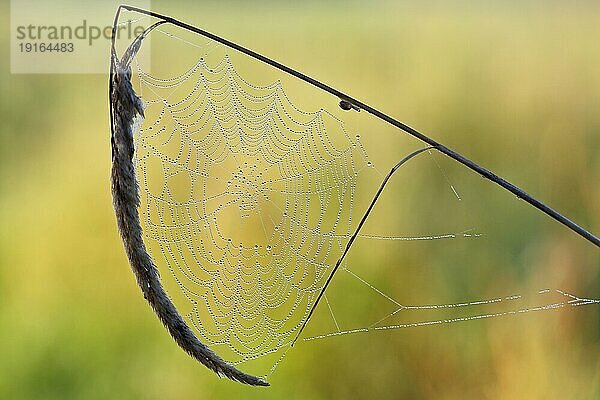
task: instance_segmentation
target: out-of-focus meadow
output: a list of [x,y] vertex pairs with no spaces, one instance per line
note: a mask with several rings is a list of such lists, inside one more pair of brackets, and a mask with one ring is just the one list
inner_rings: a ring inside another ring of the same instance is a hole
[[[6,58],[2,64],[0,179],[0,399],[166,399],[295,398],[527,399],[546,398],[591,399],[600,398],[600,306],[592,305],[478,321],[370,333],[297,344],[270,378],[271,388],[250,388],[218,378],[184,354],[172,341],[144,301],[133,279],[116,229],[109,190],[110,150],[106,75],[10,75]],[[246,45],[347,92],[432,136],[518,185],[598,234],[600,229],[600,73],[600,8],[594,2],[418,2],[347,2],[283,4],[275,2],[237,3],[169,2],[155,0],[152,8]],[[414,165],[399,173],[377,210],[370,229],[402,235],[424,235],[475,228],[482,238],[404,243],[357,242],[349,261],[408,304],[446,303],[536,292],[547,287],[595,299],[600,292],[598,249],[507,193],[440,156],[415,160]],[[347,117],[359,127],[368,152],[388,161],[400,159],[414,143],[363,113]],[[340,282],[338,304],[346,317],[368,315],[370,292],[344,292]],[[173,56],[154,51],[152,57],[158,62]],[[462,201],[453,197],[448,180],[459,190]],[[323,106],[339,113],[335,99]],[[9,39],[5,28],[1,41],[5,48]]]

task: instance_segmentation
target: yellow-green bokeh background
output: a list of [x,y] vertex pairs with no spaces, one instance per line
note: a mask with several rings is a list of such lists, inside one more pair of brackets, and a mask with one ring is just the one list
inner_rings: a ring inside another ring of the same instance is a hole
[[[337,339],[294,348],[271,379],[272,388],[255,389],[218,379],[176,347],[143,300],[131,274],[114,223],[109,188],[110,157],[106,75],[18,75],[9,73],[8,29],[4,27],[1,90],[0,197],[0,399],[177,399],[290,398],[532,399],[541,398],[592,399],[600,397],[600,341],[599,306],[427,328],[410,329]],[[420,129],[521,186],[595,232],[600,230],[600,7],[594,2],[381,2],[310,2],[292,5],[275,2],[207,3],[153,1],[153,8],[232,39],[306,72]],[[490,184],[441,159],[442,168],[464,197],[458,227],[475,227],[486,235],[483,240],[399,245],[384,253],[365,245],[355,248],[352,262],[378,266],[380,280],[398,282],[395,293],[413,303],[443,302],[531,292],[545,287],[560,288],[586,297],[598,297],[599,250]],[[382,208],[401,233],[435,233],[444,227],[444,212],[433,208],[449,187],[434,167],[431,174],[412,169],[410,177],[400,179]],[[390,142],[371,141],[370,152],[390,152]],[[348,294],[348,304],[359,307],[369,300]],[[3,26],[9,26],[7,5],[3,5]]]

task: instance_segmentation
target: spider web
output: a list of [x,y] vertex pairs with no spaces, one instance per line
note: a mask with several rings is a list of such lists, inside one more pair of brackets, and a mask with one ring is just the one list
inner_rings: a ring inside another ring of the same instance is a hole
[[[160,78],[137,67],[137,87],[145,108],[145,119],[135,135],[136,150],[135,161],[141,195],[140,216],[148,249],[162,274],[163,282],[178,308],[205,344],[229,362],[272,373],[296,339],[328,277],[344,250],[383,175],[371,160],[359,134],[351,131],[341,119],[323,108],[305,112],[291,100],[281,79],[265,83],[263,79],[249,79],[238,70],[261,76],[242,61],[234,64],[228,50],[210,40],[201,45],[160,28],[157,33],[195,48],[200,59],[184,72]],[[370,322],[351,328],[344,327],[349,317],[340,315],[326,293],[318,307],[331,322],[328,332],[304,332],[300,341],[305,342],[350,334],[460,322],[598,303],[598,300],[581,298],[557,289],[544,289],[529,297],[517,295],[447,304],[408,305],[354,271],[345,260],[336,278],[342,274],[388,304]],[[470,238],[482,236],[471,229],[462,232],[402,237],[361,232],[357,237],[369,241],[410,241]],[[418,312],[422,313],[411,322],[398,323],[396,316]],[[459,201],[460,196],[434,158],[445,180]],[[455,315],[425,314],[432,311],[459,312]]]
[[[192,307],[187,316],[204,341],[234,364],[273,353],[290,344],[305,320],[331,269],[353,230],[352,217],[357,178],[370,164],[359,139],[350,136],[340,121],[326,111],[304,112],[293,106],[279,81],[267,86],[257,86],[243,80],[226,56],[218,65],[211,67],[202,59],[182,76],[162,81],[140,71],[140,81],[145,93],[171,93],[161,99],[146,99],[146,123],[137,136],[137,164],[143,196],[141,212],[151,250],[158,248],[162,259]],[[187,80],[194,82],[192,90],[183,94],[176,90]],[[149,176],[160,178],[150,183]]]

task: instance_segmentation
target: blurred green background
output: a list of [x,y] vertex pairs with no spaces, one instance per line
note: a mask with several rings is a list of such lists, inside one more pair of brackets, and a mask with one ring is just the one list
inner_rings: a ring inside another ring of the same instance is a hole
[[[10,75],[8,57],[2,61],[0,167],[0,399],[168,399],[291,398],[532,399],[541,398],[600,399],[600,319],[597,305],[505,318],[352,336],[296,346],[270,379],[272,387],[260,390],[218,379],[177,348],[143,300],[132,276],[115,225],[109,190],[110,149],[106,75]],[[154,9],[232,39],[328,83],[408,123],[507,178],[596,233],[600,232],[600,63],[600,6],[595,2],[382,2],[306,2],[294,5],[275,2],[208,3],[152,1]],[[423,234],[475,227],[483,239],[399,244],[384,249],[368,243],[354,247],[351,262],[364,271],[377,265],[375,279],[392,286],[396,295],[411,304],[444,303],[558,288],[585,297],[596,298],[600,290],[598,249],[499,189],[439,156],[442,173],[429,162],[418,163],[395,181],[380,208],[382,229],[400,234]],[[371,120],[372,132],[381,130],[383,139],[366,139],[369,153],[401,158],[407,148],[386,126]],[[357,315],[367,313],[368,298],[345,294],[349,307],[357,307]],[[450,194],[444,173],[462,194],[460,204]],[[3,26],[10,27],[8,5],[2,4]],[[8,54],[9,30],[4,28],[1,43]]]

